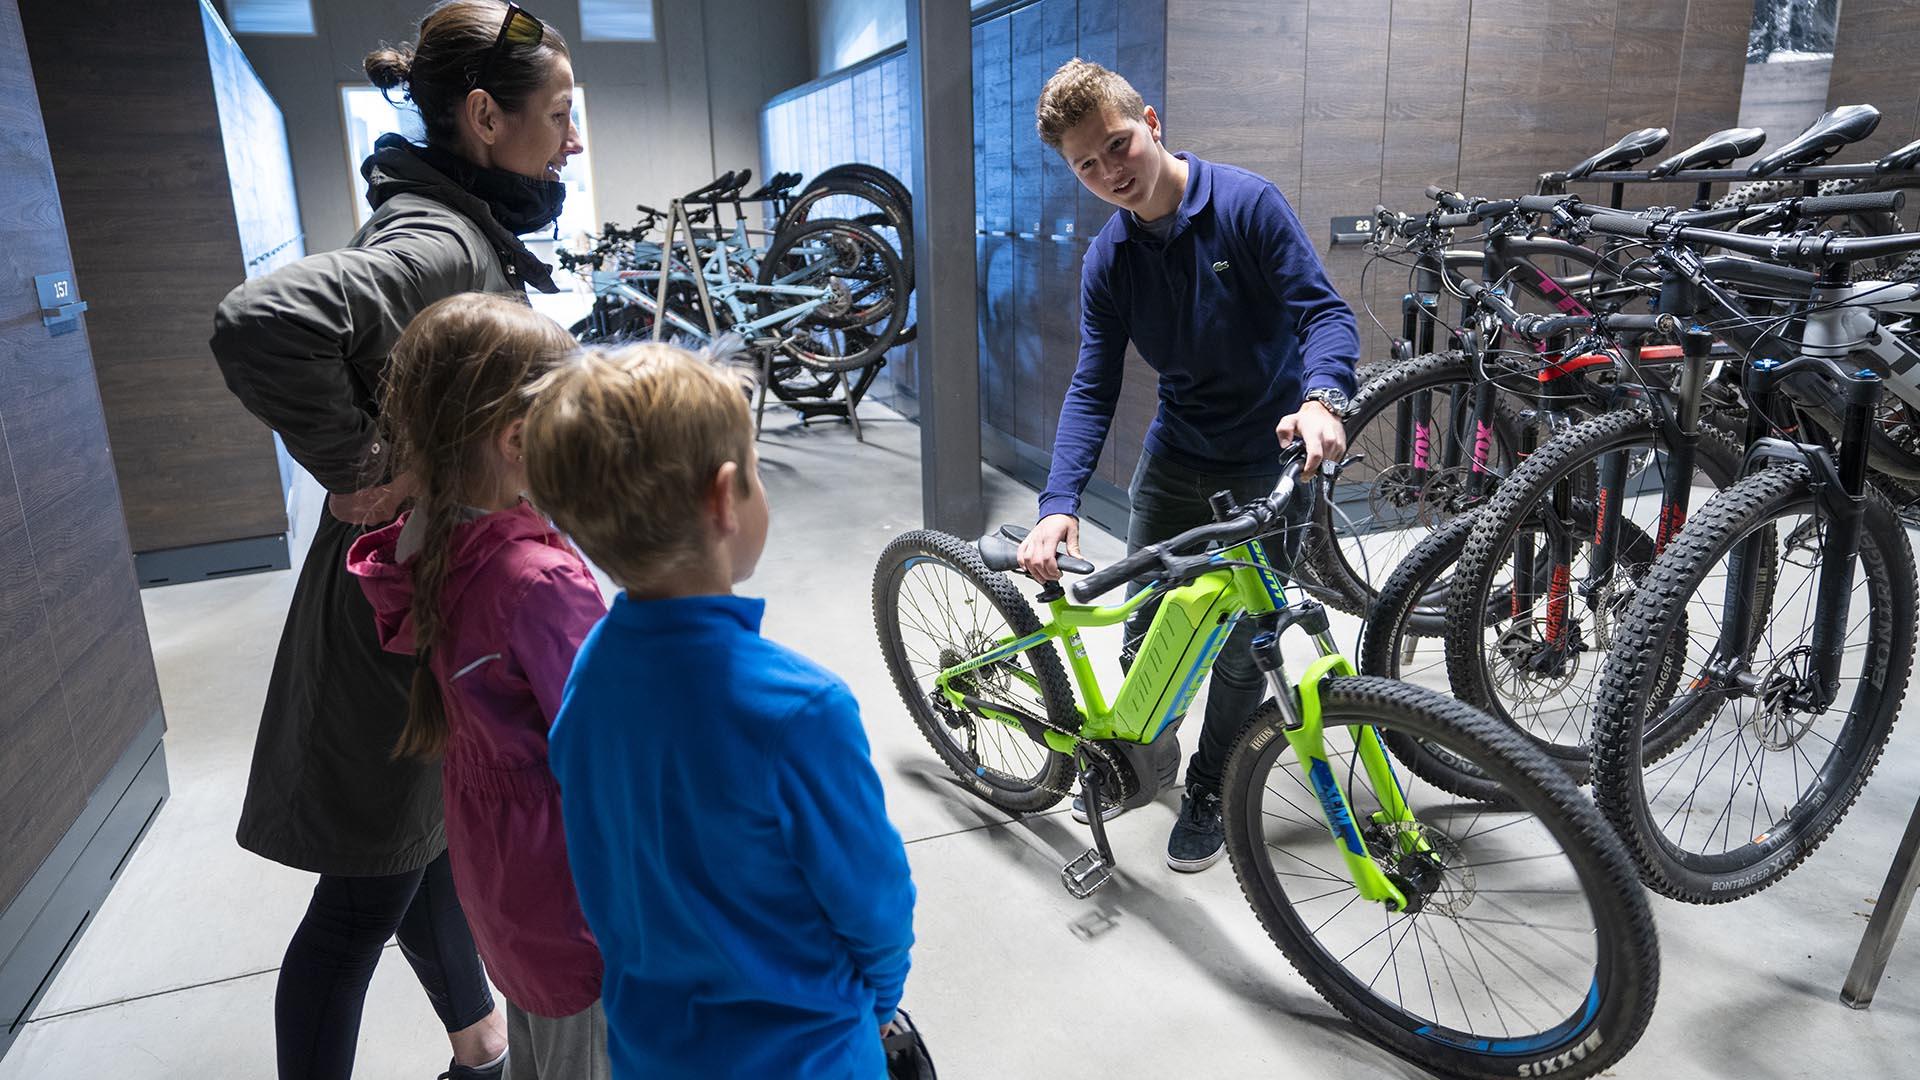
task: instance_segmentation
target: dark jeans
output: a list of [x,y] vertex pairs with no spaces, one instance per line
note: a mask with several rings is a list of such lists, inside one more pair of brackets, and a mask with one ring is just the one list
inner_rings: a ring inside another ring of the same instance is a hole
[[[1197,472],[1143,452],[1129,488],[1131,508],[1127,539],[1129,553],[1214,520],[1208,499],[1216,491],[1229,490],[1236,502],[1246,502],[1272,493],[1280,472],[1250,477],[1224,477]],[[1198,745],[1188,764],[1187,784],[1218,795],[1227,756],[1248,719],[1266,695],[1264,677],[1255,664],[1250,645],[1256,631],[1244,618],[1229,636],[1213,667]],[[1130,664],[1158,606],[1151,602],[1127,619],[1122,657],[1123,667]],[[1178,770],[1178,738],[1167,737],[1164,750],[1156,746],[1157,781],[1162,788],[1171,785]],[[1269,558],[1284,575],[1291,566],[1291,547],[1275,538],[1265,542]],[[1128,587],[1131,596],[1145,585],[1136,581]]]
[[494,1000],[454,887],[446,852],[422,870],[380,877],[320,876],[309,907],[287,950],[276,991],[275,1016],[279,1077],[284,1080],[349,1080],[367,987],[386,942],[397,934],[401,949],[449,1033],[478,1023],[494,1010]]

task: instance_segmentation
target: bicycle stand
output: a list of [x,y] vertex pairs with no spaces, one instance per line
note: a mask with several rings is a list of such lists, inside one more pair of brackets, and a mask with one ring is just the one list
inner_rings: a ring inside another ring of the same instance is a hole
[[1088,819],[1095,845],[1064,865],[1061,870],[1061,880],[1068,893],[1077,899],[1087,899],[1102,886],[1112,879],[1115,862],[1106,836],[1101,803],[1098,797],[1098,768],[1089,764],[1084,756],[1076,754],[1081,797],[1088,810]]
[[1870,1005],[1906,918],[1920,880],[1920,804],[1917,804],[1897,848],[1886,879],[1841,991],[1841,1002],[1854,1009],[1867,1009]]
[[[799,412],[803,424],[818,416],[841,417],[849,422],[857,442],[865,442],[857,408],[886,362],[885,356],[859,370],[856,378],[849,380],[844,373],[835,373],[825,395],[787,397],[772,391],[773,352],[762,351],[759,363],[759,375],[755,405],[755,429],[757,438],[763,428],[765,407],[770,392],[783,404]],[[837,398],[832,395],[836,389],[840,392]]]

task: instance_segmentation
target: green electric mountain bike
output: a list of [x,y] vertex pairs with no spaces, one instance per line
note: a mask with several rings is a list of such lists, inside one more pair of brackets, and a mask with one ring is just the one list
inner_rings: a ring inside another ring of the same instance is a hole
[[[1015,583],[1017,528],[973,541],[926,529],[898,536],[881,555],[874,584],[875,617],[885,660],[916,724],[962,784],[988,803],[1014,814],[1039,813],[1076,790],[1090,806],[1143,804],[1154,797],[1150,747],[1173,733],[1236,623],[1253,619],[1255,656],[1275,695],[1250,717],[1230,757],[1222,790],[1230,860],[1243,892],[1273,941],[1315,990],[1378,1043],[1437,1074],[1459,1077],[1591,1076],[1621,1058],[1643,1032],[1659,981],[1656,931],[1630,861],[1597,812],[1544,754],[1475,709],[1410,684],[1359,676],[1334,646],[1324,608],[1312,601],[1291,602],[1263,541],[1284,534],[1320,485],[1299,483],[1300,455],[1293,454],[1273,494],[1246,506],[1215,495],[1215,520],[1101,569],[1063,556],[1062,570],[1088,574],[1069,590],[1050,582],[1036,597],[1049,611],[1044,624]],[[1080,631],[1119,623],[1148,603],[1158,605],[1135,659],[1111,699],[1099,686]],[[1470,801],[1426,784],[1392,760],[1417,745],[1470,762],[1503,788],[1499,804]],[[1062,867],[1065,888],[1083,898],[1114,877],[1102,814],[1090,813],[1093,847]],[[1289,628],[1309,633],[1319,654],[1296,681],[1287,674],[1278,639]],[[1147,585],[1119,605],[1093,606],[1095,598],[1137,577]]]

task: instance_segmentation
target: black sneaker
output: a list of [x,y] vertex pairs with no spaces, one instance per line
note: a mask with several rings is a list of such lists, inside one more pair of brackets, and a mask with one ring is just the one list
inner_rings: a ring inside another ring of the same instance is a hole
[[[1090,819],[1083,796],[1077,794],[1072,801],[1071,816],[1080,824],[1090,824]],[[1110,822],[1127,812],[1128,808],[1121,804],[1103,803],[1100,817],[1103,823]]]
[[1213,865],[1221,856],[1224,846],[1224,829],[1221,797],[1217,794],[1189,786],[1183,797],[1181,809],[1168,841],[1167,865],[1174,871],[1196,873]]
[[503,1053],[496,1061],[484,1066],[464,1066],[451,1061],[449,1070],[440,1074],[437,1080],[502,1080],[505,1074],[507,1056]]

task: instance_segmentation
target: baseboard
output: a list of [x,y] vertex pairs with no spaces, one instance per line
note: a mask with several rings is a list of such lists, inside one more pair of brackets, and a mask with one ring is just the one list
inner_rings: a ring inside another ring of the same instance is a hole
[[0,914],[0,1057],[4,1056],[117,879],[122,869],[169,793],[163,742],[164,719],[157,710],[89,799],[82,812],[24,888]]
[[135,553],[134,563],[139,585],[144,588],[253,573],[287,569],[291,567],[288,533],[270,535]]

